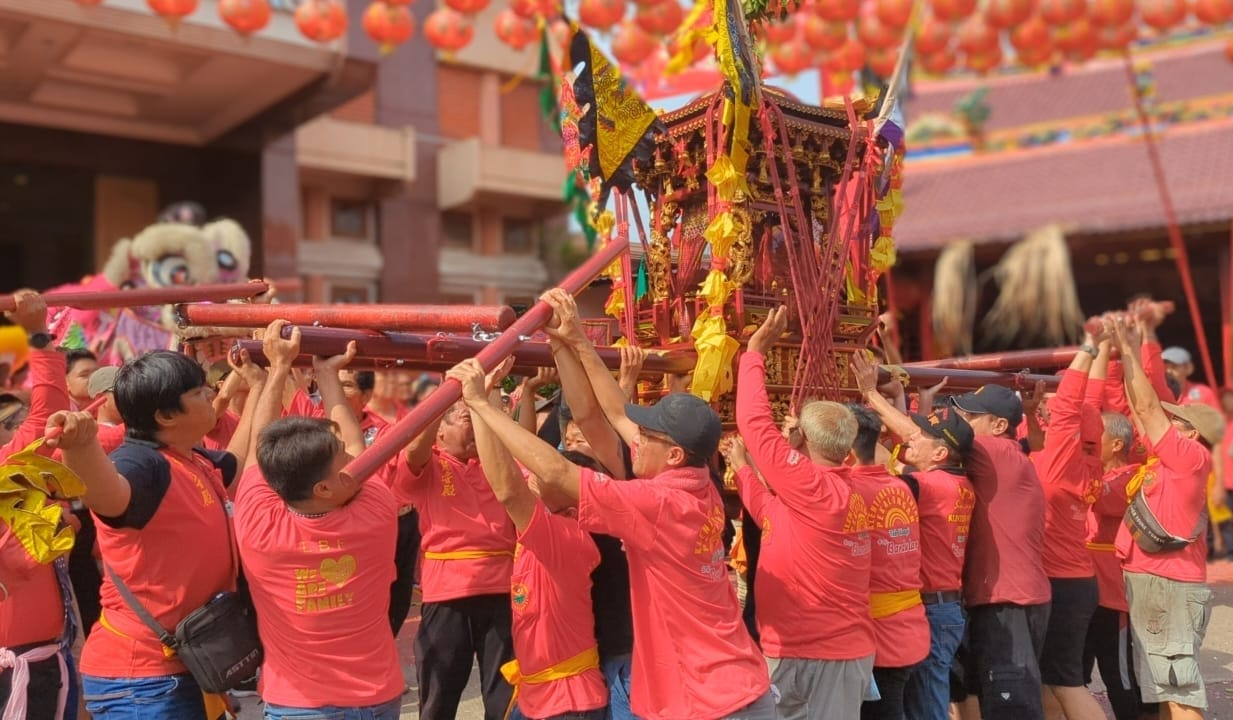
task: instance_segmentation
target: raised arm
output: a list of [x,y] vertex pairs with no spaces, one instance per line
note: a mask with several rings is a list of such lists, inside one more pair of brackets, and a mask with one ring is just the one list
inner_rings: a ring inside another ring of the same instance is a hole
[[[918,428],[909,416],[890,403],[877,389],[878,368],[864,352],[859,351],[853,354],[850,367],[862,398],[879,416],[883,423],[890,432],[901,440],[905,440],[916,432]],[[924,401],[922,400],[921,414],[928,414],[932,408],[923,407]]]
[[609,424],[627,444],[633,445],[638,433],[637,426],[629,419],[625,412],[627,397],[586,336],[578,318],[576,302],[570,294],[558,287],[543,294],[542,299],[554,308],[554,316],[545,330],[550,336],[558,338],[576,357],[588,380],[600,409]]
[[735,412],[737,427],[754,462],[778,483],[785,474],[791,475],[810,466],[793,460],[800,455],[775,423],[765,385],[765,355],[787,329],[787,307],[772,309],[764,322],[751,337],[739,361],[736,406]]
[[1092,364],[1088,374],[1088,381],[1084,397],[1084,404],[1089,405],[1100,411],[1105,410],[1105,389],[1110,363],[1112,343],[1112,338],[1104,337],[1097,345],[1098,354]]
[[[483,473],[495,496],[502,504],[520,534],[530,523],[537,500],[509,452],[481,415],[473,410],[472,415],[476,446]],[[484,402],[501,414],[506,415],[493,401],[499,401],[499,390],[493,390],[490,380],[477,389],[471,382],[463,383],[464,398],[471,406],[471,401]],[[477,392],[481,393],[481,397],[473,397]]]
[[1171,423],[1152,384],[1139,360],[1139,350],[1142,340],[1141,332],[1133,320],[1122,318],[1115,325],[1116,338],[1121,349],[1126,396],[1134,418],[1148,441],[1153,445],[1159,442],[1170,428]]
[[[229,354],[228,361],[232,368],[232,373],[228,376],[227,383],[235,379],[234,387],[242,383],[248,388],[239,421],[226,449],[244,466],[255,441],[252,431],[254,417],[262,395],[265,391],[268,375],[266,371],[253,363],[247,351],[240,350],[238,360]],[[232,485],[244,474],[237,472]]]
[[536,406],[539,390],[548,385],[560,382],[556,372],[553,368],[538,368],[536,375],[527,377],[523,382],[519,399],[518,420],[522,427],[531,432],[537,432],[537,415]]
[[281,337],[281,329],[288,324],[286,320],[274,320],[262,337],[263,351],[270,363],[266,383],[258,400],[252,417],[249,448],[243,462],[245,469],[257,463],[257,449],[260,434],[265,427],[281,417],[283,390],[291,373],[291,365],[294,358],[298,356],[300,343],[300,332],[298,328],[293,329],[290,338],[285,340]]
[[[45,428],[47,439],[45,447],[62,449],[64,465],[76,473],[87,488],[81,499],[84,505],[98,515],[105,517],[120,517],[128,510],[133,490],[127,479],[120,475],[97,440],[97,422],[89,413],[60,411],[50,417]],[[58,437],[52,437],[54,431],[59,432]]]
[[[56,412],[69,410],[70,404],[66,383],[65,355],[48,345],[42,348],[32,348],[29,357],[30,373],[33,386],[30,399],[30,411],[6,446],[0,450],[6,456],[19,451],[43,435],[49,419]],[[45,300],[37,293],[31,290],[23,290],[14,294],[16,309],[8,315],[9,319],[21,326],[30,337],[47,333]]]
[[314,372],[322,398],[322,403],[328,418],[337,424],[348,454],[354,458],[365,450],[364,436],[357,419],[345,396],[338,373],[354,359],[356,352],[356,342],[348,342],[345,352],[341,355],[330,357],[315,356],[313,360]]
[[464,390],[464,399],[477,426],[481,420],[496,438],[516,460],[538,477],[540,483],[575,504],[578,500],[581,473],[579,468],[564,458],[556,449],[525,429],[503,412],[489,404],[485,390],[485,374],[477,362],[473,359],[458,364],[446,374],[459,381]]

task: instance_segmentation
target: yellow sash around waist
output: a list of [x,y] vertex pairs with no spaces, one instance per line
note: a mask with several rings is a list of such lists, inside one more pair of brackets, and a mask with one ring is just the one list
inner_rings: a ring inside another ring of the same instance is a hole
[[516,659],[507,662],[501,668],[502,675],[514,687],[514,693],[506,714],[507,719],[515,706],[521,684],[542,684],[581,675],[588,670],[599,670],[599,659],[597,647],[594,646],[573,657],[529,675],[523,675]]
[[1086,544],[1086,548],[1093,551],[1108,552],[1115,552],[1116,548],[1114,544],[1110,543],[1104,543],[1088,542]]
[[895,592],[875,593],[871,594],[871,615],[873,619],[880,619],[888,617],[921,604],[920,590],[906,590]]
[[503,556],[513,557],[515,553],[511,550],[460,550],[456,551],[445,552],[425,551],[424,555],[425,559],[438,560],[464,560]]

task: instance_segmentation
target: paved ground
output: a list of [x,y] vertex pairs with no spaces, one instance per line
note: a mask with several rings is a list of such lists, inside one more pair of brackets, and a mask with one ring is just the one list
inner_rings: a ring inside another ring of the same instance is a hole
[[[1212,616],[1201,657],[1204,678],[1208,684],[1209,720],[1233,720],[1233,563],[1227,560],[1209,565],[1209,581],[1215,594]],[[411,689],[405,698],[402,720],[418,720],[412,651],[412,642],[418,626],[418,615],[414,614],[404,627],[398,643],[403,663],[404,676],[408,678]],[[474,673],[456,720],[483,720],[483,707],[478,695],[478,686]],[[261,720],[260,706],[256,698],[242,700],[241,720]],[[1113,717],[1097,685],[1094,689],[1111,719]]]

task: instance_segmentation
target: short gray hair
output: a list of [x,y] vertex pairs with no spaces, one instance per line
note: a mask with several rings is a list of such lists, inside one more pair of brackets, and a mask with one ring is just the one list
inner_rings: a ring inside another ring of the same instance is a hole
[[859,430],[858,422],[852,412],[842,404],[830,401],[813,401],[806,404],[800,412],[799,426],[808,446],[824,458],[832,462],[842,462],[851,451]]
[[1123,452],[1129,450],[1135,440],[1135,432],[1131,422],[1125,415],[1116,412],[1106,411],[1101,414],[1105,432],[1116,440],[1121,440],[1123,444]]

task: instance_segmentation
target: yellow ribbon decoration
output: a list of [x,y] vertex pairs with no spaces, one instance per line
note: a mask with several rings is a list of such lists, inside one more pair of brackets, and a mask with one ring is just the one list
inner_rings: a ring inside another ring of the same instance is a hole
[[83,495],[86,489],[79,477],[68,468],[36,452],[43,442],[40,438],[19,452],[11,455],[0,469],[0,521],[8,526],[30,556],[39,564],[49,564],[70,551],[75,539],[74,530],[62,524],[63,509],[52,497],[68,498]]
[[464,560],[506,556],[513,557],[515,553],[511,550],[462,550],[458,551],[441,552],[431,551],[425,551],[424,556],[427,559],[438,560]]
[[726,258],[736,238],[736,227],[731,211],[725,211],[716,215],[704,232],[704,237],[712,245],[712,256],[716,258]]
[[577,676],[589,671],[599,669],[599,657],[597,647],[594,646],[573,657],[531,674],[523,675],[517,658],[501,665],[501,673],[509,684],[513,686],[514,693],[506,713],[507,719],[515,706],[521,686],[525,684],[542,684]]
[[705,29],[699,27],[701,19],[706,10],[710,8],[710,2],[696,1],[689,14],[674,35],[677,45],[677,51],[669,60],[664,71],[669,76],[678,74],[694,64],[694,47],[698,40],[704,37]]
[[1127,501],[1132,501],[1137,494],[1144,482],[1149,472],[1153,472],[1155,465],[1159,463],[1159,458],[1154,456],[1146,461],[1129,481],[1125,490]]
[[692,393],[709,402],[716,396],[721,395],[731,390],[733,386],[732,361],[739,347],[739,342],[727,334],[726,324],[722,315],[702,314],[696,321],[691,334],[694,340],[698,357],[691,386]]
[[914,607],[922,603],[920,593],[917,589],[893,592],[871,593],[871,617],[876,620],[891,616]]
[[882,235],[875,242],[871,250],[870,260],[871,268],[879,275],[883,274],[893,266],[897,259],[897,252],[893,239],[887,235]]

